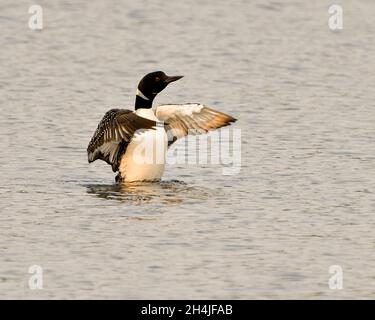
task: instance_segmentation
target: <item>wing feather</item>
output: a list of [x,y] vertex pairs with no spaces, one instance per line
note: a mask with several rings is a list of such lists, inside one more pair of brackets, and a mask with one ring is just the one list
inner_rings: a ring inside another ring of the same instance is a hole
[[189,134],[200,134],[229,125],[237,120],[231,116],[201,104],[191,104],[175,105],[170,104],[166,105],[161,105],[156,108],[156,115],[158,119],[165,122],[169,140],[169,146],[177,140]]

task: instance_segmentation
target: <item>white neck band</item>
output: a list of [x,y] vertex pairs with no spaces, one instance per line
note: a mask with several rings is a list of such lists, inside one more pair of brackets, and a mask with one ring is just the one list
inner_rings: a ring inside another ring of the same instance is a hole
[[137,87],[136,95],[141,97],[143,99],[148,101],[151,99],[147,98]]

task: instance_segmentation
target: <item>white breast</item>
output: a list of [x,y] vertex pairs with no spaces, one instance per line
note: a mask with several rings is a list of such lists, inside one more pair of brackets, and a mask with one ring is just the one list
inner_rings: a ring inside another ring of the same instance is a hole
[[135,112],[138,116],[152,120],[158,121],[158,120],[155,114],[153,109],[148,109],[140,108],[142,109],[137,109]]
[[[163,127],[157,127],[156,130],[147,130],[140,133],[136,133],[128,146],[125,154],[121,160],[119,169],[122,177],[125,182],[144,181],[156,181],[161,179],[165,166],[165,157],[168,145],[167,136]],[[138,109],[135,113],[139,116],[152,120],[158,121],[152,109]]]

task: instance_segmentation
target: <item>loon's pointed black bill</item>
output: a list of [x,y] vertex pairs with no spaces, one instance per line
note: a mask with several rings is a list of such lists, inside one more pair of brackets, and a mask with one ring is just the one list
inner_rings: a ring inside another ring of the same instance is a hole
[[166,76],[166,79],[165,77],[164,82],[168,84],[172,82],[176,81],[184,77],[182,76]]

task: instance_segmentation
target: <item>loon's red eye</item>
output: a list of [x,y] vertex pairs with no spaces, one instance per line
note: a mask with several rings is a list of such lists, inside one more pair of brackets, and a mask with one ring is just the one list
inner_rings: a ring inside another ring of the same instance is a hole
[[157,82],[161,81],[160,80],[160,77],[156,77],[155,80]]

